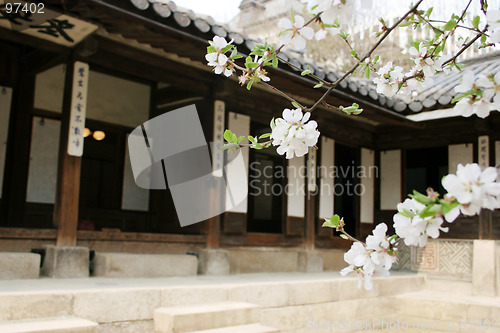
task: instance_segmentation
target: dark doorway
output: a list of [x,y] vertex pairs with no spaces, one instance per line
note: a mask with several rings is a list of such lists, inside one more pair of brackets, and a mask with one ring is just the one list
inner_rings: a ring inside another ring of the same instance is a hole
[[335,196],[334,203],[334,213],[344,218],[346,231],[353,236],[357,234],[358,228],[358,205],[359,199],[356,193],[356,186],[359,181],[357,178],[357,172],[359,164],[359,149],[335,143],[335,179],[334,192]]
[[[250,149],[249,157],[250,165],[249,169],[248,212],[247,232],[278,233],[283,233],[284,214],[286,214],[286,198],[285,187],[287,179],[286,176],[286,159],[282,156],[278,155],[274,147],[261,150]],[[251,123],[251,132],[260,135],[269,131],[270,127]]]
[[437,148],[413,149],[406,150],[406,194],[412,194],[414,189],[424,194],[429,187],[442,194],[444,193],[444,189],[441,184],[441,179],[448,174],[448,147],[435,147]]

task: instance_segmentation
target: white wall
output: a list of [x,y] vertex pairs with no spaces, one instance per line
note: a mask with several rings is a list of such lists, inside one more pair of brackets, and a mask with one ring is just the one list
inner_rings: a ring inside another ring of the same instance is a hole
[[12,88],[4,87],[0,87],[0,199],[2,196],[3,181],[5,166],[5,160],[7,145],[9,122],[11,106],[12,92]]
[[30,156],[28,176],[28,181],[26,199],[27,202],[45,203],[53,204],[55,200],[57,178],[58,158],[60,125],[60,121],[38,117],[33,117],[32,136],[30,151]]
[[361,150],[361,171],[360,175],[361,177],[360,181],[364,192],[361,196],[360,201],[360,208],[361,210],[360,215],[361,223],[373,223],[374,211],[374,185],[375,177],[377,177],[377,169],[374,167],[375,163],[374,152],[375,151],[363,148]]
[[[229,164],[226,168],[226,174],[227,180],[231,185],[231,193],[242,193],[248,191],[248,177],[249,149],[240,149],[238,153],[242,154],[246,168],[246,173],[247,177],[240,177],[239,164]],[[238,136],[248,136],[250,131],[250,117],[245,115],[240,114],[233,112],[229,112],[228,119],[228,129],[230,130]],[[248,209],[248,198],[245,198],[241,203],[234,207],[232,205],[228,195],[226,195],[226,210],[231,212],[246,213]],[[231,152],[227,153],[231,155]]]
[[305,215],[305,169],[304,162],[305,164],[305,157],[295,157],[295,158],[288,160],[288,182],[287,191],[288,195],[287,208],[287,215],[297,217],[304,217]]
[[334,162],[334,156],[335,142],[333,139],[322,136],[321,141],[321,157],[319,181],[320,190],[319,205],[319,219],[329,218],[334,214],[334,176],[333,172]]
[[[150,108],[150,87],[151,86],[97,72],[90,70],[89,81],[87,108],[87,118],[134,128],[140,125],[148,119]],[[39,109],[56,112],[61,112],[62,108],[65,73],[65,65],[59,65],[38,74],[36,80],[34,107]]]
[[380,152],[380,174],[381,178],[380,195],[381,195],[380,202],[380,209],[385,210],[396,210],[397,204],[401,202],[401,150],[390,150]]
[[458,164],[465,164],[473,162],[473,143],[467,144],[459,144],[449,145],[448,150],[448,163],[449,173],[456,173],[456,169]]

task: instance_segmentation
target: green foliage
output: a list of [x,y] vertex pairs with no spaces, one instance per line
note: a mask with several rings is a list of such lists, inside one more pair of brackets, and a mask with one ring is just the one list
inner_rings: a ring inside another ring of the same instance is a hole
[[353,103],[352,106],[346,107],[340,106],[339,109],[349,115],[359,115],[361,112],[362,114],[363,109],[359,108],[359,106],[357,103]]
[[345,222],[344,222],[343,218],[340,218],[339,215],[335,214],[330,219],[326,219],[325,217],[325,221],[322,226],[323,227],[328,227],[336,229],[338,232],[342,231],[344,226],[345,226]]

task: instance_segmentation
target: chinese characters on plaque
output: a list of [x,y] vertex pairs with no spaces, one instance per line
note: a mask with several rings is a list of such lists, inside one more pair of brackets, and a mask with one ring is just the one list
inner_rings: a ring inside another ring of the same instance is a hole
[[478,141],[478,163],[482,169],[488,168],[489,164],[489,137],[485,135],[486,136],[479,136]]
[[225,105],[223,101],[218,100],[214,102],[214,112],[213,143],[212,152],[213,164],[212,166],[213,170],[212,174],[216,177],[222,177],[223,173],[224,153],[220,149],[224,143],[224,137],[223,139],[224,131]]
[[76,61],[74,65],[73,81],[71,101],[70,123],[69,127],[68,146],[68,154],[74,156],[83,156],[83,146],[84,138],[83,134],[85,126],[85,121],[87,101],[87,94],[89,71],[89,66],[85,63]]

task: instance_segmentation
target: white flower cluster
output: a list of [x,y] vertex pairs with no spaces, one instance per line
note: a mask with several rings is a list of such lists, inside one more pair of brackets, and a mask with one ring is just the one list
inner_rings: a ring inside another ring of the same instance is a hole
[[448,232],[448,227],[443,227],[443,214],[445,220],[450,223],[456,220],[461,213],[465,215],[471,216],[479,214],[482,208],[493,210],[500,207],[500,183],[496,182],[497,178],[497,170],[493,167],[489,167],[482,171],[478,164],[469,164],[465,165],[459,164],[457,168],[457,173],[448,175],[443,178],[442,183],[447,192],[444,201],[452,202],[454,197],[459,204],[444,214],[438,213],[434,216],[430,216],[423,218],[419,215],[425,210],[426,206],[415,199],[407,199],[402,203],[397,205],[398,213],[393,217],[396,234],[403,239],[406,245],[410,245],[424,247],[427,243],[428,237],[435,238],[439,237],[440,231],[444,232]]
[[361,287],[363,280],[365,290],[371,290],[373,286],[372,276],[376,275],[385,277],[389,277],[389,271],[397,258],[397,250],[394,246],[394,241],[390,237],[386,235],[387,227],[386,223],[380,223],[373,231],[373,235],[369,235],[366,239],[366,245],[360,242],[354,242],[349,251],[344,254],[344,260],[350,265],[341,270],[340,274],[344,276],[353,272],[357,274],[358,278],[358,287]]
[[462,76],[461,84],[455,87],[455,91],[460,94],[464,94],[464,97],[457,102],[454,109],[459,112],[462,116],[469,117],[474,114],[481,118],[485,118],[494,110],[500,110],[500,71],[494,75],[490,74],[480,74],[477,78],[473,72],[469,71]]
[[460,213],[470,216],[479,214],[482,208],[493,210],[494,209],[500,208],[500,184],[496,181],[498,176],[497,169],[493,167],[488,167],[482,171],[478,164],[467,164],[464,166],[460,163],[457,167],[457,173],[448,175],[443,178],[442,183],[443,187],[448,191],[448,196],[456,198],[460,205],[456,207],[446,215],[448,221],[456,219]]
[[376,78],[372,81],[377,85],[376,91],[385,95],[388,97],[391,97],[395,95],[399,89],[399,85],[402,81],[404,76],[402,72],[403,68],[399,66],[394,66],[390,60],[386,65],[379,69],[380,70],[376,73],[380,76]]
[[425,58],[429,49],[422,44],[424,43],[420,43],[418,47],[413,46],[408,50],[409,54],[415,58],[411,58],[415,65],[410,71],[411,75],[422,70],[425,76],[426,77],[432,77],[437,71],[441,71],[443,62],[441,59],[434,60],[429,57]]
[[290,159],[297,155],[297,157],[304,156],[308,151],[309,147],[313,146],[317,143],[320,133],[317,129],[317,123],[313,120],[309,121],[310,115],[309,111],[303,114],[301,109],[299,108],[294,110],[284,109],[282,114],[283,118],[279,118],[274,121],[274,126],[270,137],[273,141],[273,146],[279,146],[277,149],[278,154],[282,155],[286,153],[286,158]]
[[287,18],[281,18],[278,23],[278,27],[285,30],[281,31],[279,39],[281,44],[287,45],[288,44],[293,44],[296,50],[303,50],[306,46],[306,39],[311,40],[315,34],[313,29],[310,27],[304,26],[305,22],[304,18],[300,15],[296,15],[292,16],[293,22]]
[[321,13],[320,17],[322,22],[326,24],[334,24],[335,20],[342,18],[349,18],[353,16],[354,5],[354,1],[330,0],[302,0],[302,2],[307,3],[307,9],[311,14],[316,15],[319,13]]
[[486,15],[488,26],[489,34],[490,38],[493,43],[499,43],[500,41],[500,10],[488,10]]
[[223,74],[227,77],[231,76],[235,69],[228,63],[228,57],[224,53],[228,51],[231,47],[232,39],[229,43],[222,37],[218,36],[214,36],[213,41],[209,41],[213,51],[206,54],[205,57],[208,62],[208,65],[214,67],[214,72],[217,74]]
[[394,227],[397,235],[403,239],[405,244],[409,246],[417,246],[424,247],[427,243],[428,237],[437,238],[439,237],[440,231],[448,232],[448,227],[442,227],[444,220],[439,216],[435,216],[422,218],[418,215],[427,207],[414,199],[406,199],[404,202],[397,205],[398,213],[394,215],[393,219],[394,223]]

